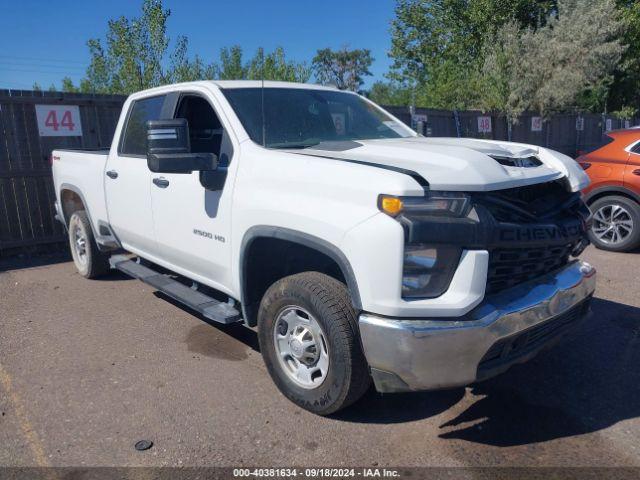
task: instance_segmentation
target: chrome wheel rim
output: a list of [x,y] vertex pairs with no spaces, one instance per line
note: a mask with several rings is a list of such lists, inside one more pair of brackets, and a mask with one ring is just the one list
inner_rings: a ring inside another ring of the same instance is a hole
[[618,204],[606,205],[600,208],[594,213],[592,230],[594,234],[601,242],[611,245],[616,245],[625,241],[632,232],[634,227],[633,220],[630,213],[622,206]]
[[325,336],[320,326],[313,316],[303,308],[296,306],[287,306],[280,311],[276,318],[273,335],[274,344],[280,365],[288,378],[303,388],[310,389],[319,387],[326,378],[329,366],[329,359],[328,344]]
[[87,239],[83,229],[76,225],[74,232],[74,236],[73,247],[77,258],[80,263],[84,265],[87,261]]

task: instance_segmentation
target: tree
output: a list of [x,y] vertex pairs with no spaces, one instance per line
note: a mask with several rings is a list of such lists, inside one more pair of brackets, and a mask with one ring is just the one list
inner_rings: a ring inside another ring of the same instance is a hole
[[318,51],[312,61],[312,68],[316,78],[321,84],[334,84],[340,89],[356,91],[362,86],[364,82],[363,77],[372,75],[369,69],[374,60],[369,49],[359,49],[349,50],[346,48],[336,51],[332,51],[329,47]]
[[91,39],[87,42],[92,60],[87,70],[87,76],[81,84],[82,90],[103,93],[121,93],[125,94],[167,83],[168,77],[162,66],[169,44],[169,39],[166,34],[166,23],[171,11],[163,8],[161,0],[144,0],[142,6],[142,15],[137,18],[129,19],[123,16],[108,22],[108,31],[106,37],[106,50],[100,39]]
[[207,64],[197,55],[192,61],[187,54],[188,42],[185,36],[178,36],[173,52],[168,56],[170,40],[166,33],[168,19],[171,13],[169,9],[164,8],[161,0],[143,0],[141,16],[129,19],[123,16],[114,20],[109,20],[105,43],[100,39],[90,39],[87,43],[91,59],[85,78],[80,82],[79,89],[84,92],[127,94],[138,90],[150,88],[171,82],[186,81],[213,78],[214,68],[212,64]]
[[535,30],[528,28],[522,32],[514,21],[503,27],[492,44],[488,45],[481,73],[477,80],[481,106],[486,109],[495,109],[505,112],[513,121],[518,114],[526,109],[537,111],[544,116],[574,107],[577,101],[587,93],[607,92],[612,79],[612,74],[625,49],[619,38],[625,26],[615,9],[614,0],[559,0],[557,12],[547,17],[545,26]]
[[62,83],[61,90],[64,92],[73,93],[77,93],[81,90],[73,84],[73,82],[70,77],[65,77],[62,79]]
[[223,80],[231,80],[244,79],[257,80],[261,79],[296,82],[307,82],[311,74],[310,70],[304,62],[287,61],[283,47],[278,47],[272,52],[266,54],[263,48],[259,48],[249,62],[243,63],[243,49],[238,45],[222,48],[220,52],[220,61],[214,65],[215,78]]
[[32,86],[32,90],[34,91],[38,91],[38,92],[42,91],[42,89],[38,82],[34,82]]
[[171,66],[168,75],[168,80],[174,83],[203,80],[209,80],[215,78],[216,72],[214,64],[206,64],[197,54],[193,60],[189,59],[187,52],[188,48],[188,39],[184,36],[179,36],[175,50],[171,56],[170,62]]
[[167,21],[172,12],[163,7],[162,0],[143,0],[141,17],[131,19],[124,17],[109,21],[105,42],[95,38],[87,42],[91,60],[85,76],[77,87],[68,79],[63,79],[63,90],[68,91],[126,94],[136,91],[174,82],[183,82],[218,78],[223,80],[238,79],[260,79],[264,73],[264,79],[307,82],[311,74],[306,64],[287,60],[283,48],[279,47],[269,54],[259,49],[254,58],[245,64],[241,47],[237,45],[220,49],[219,63],[207,63],[198,55],[192,58],[188,55],[188,38],[182,35],[177,37],[173,50],[168,55],[170,40],[166,33]]
[[414,89],[408,86],[400,84],[396,82],[384,82],[378,81],[373,84],[371,88],[367,93],[368,98],[381,105],[392,106],[409,106],[407,105],[422,106],[422,105],[416,103]]
[[636,0],[618,0],[618,8],[625,23],[625,30],[621,41],[628,47],[623,55],[615,72],[608,99],[608,109],[628,112],[640,110],[640,3]]
[[511,124],[515,123],[518,117],[528,106],[527,99],[522,97],[519,93],[523,79],[519,78],[521,71],[519,67],[519,61],[525,53],[521,37],[521,30],[515,21],[506,24],[497,32],[493,42],[485,47],[485,58],[480,71],[475,80],[475,84],[479,92],[476,106],[483,111],[498,111],[504,113]]
[[417,96],[433,107],[455,109],[469,108],[477,101],[475,77],[482,63],[482,54],[486,43],[491,42],[497,31],[508,21],[514,19],[521,28],[536,28],[544,23],[547,13],[554,9],[554,0],[515,0],[507,2],[503,0],[399,0],[395,10],[395,18],[391,25],[392,45],[390,55],[393,61],[390,79],[417,85]]
[[304,83],[308,81],[311,75],[311,70],[304,62],[300,63],[292,61],[287,61],[283,47],[277,47],[273,52],[266,54],[262,48],[259,49],[246,67],[246,74],[248,79],[257,79],[274,80]]
[[114,60],[107,58],[101,43],[98,39],[90,39],[87,43],[91,58],[90,64],[86,72],[86,77],[83,81],[83,91],[89,91],[97,93],[113,93],[114,81],[112,71]]
[[239,45],[235,45],[229,48],[225,47],[220,50],[220,64],[216,67],[217,71],[217,78],[222,80],[247,79],[247,68],[243,63],[242,56],[243,54],[242,49]]

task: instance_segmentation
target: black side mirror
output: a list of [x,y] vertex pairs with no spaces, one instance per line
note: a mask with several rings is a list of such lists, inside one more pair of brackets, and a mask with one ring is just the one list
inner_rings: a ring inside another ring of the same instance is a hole
[[190,146],[188,123],[186,119],[174,119],[170,120],[153,120],[147,122],[147,163],[150,170],[156,173],[191,173],[195,171],[211,171],[217,169],[217,156],[212,153],[191,153]]

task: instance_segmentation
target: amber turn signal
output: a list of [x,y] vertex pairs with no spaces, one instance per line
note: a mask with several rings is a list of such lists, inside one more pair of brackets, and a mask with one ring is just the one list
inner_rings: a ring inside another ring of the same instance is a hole
[[381,195],[379,198],[379,206],[380,210],[387,214],[391,216],[396,216],[402,212],[403,208],[403,201],[399,198],[391,196]]

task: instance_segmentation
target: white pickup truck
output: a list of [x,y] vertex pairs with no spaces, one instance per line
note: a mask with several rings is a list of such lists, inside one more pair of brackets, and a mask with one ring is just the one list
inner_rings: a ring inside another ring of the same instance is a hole
[[330,414],[356,401],[372,382],[380,393],[459,387],[496,375],[515,363],[525,361],[565,333],[585,316],[595,287],[595,269],[576,258],[586,246],[590,215],[579,194],[589,178],[571,158],[541,147],[496,141],[420,137],[396,118],[360,95],[320,86],[276,82],[208,81],[165,86],[131,95],[125,103],[110,150],[91,152],[54,150],[52,158],[58,217],[68,229],[71,249],[78,272],[90,279],[116,268],[142,280],[213,321],[257,327],[260,348],[269,373],[285,397],[317,414]]

